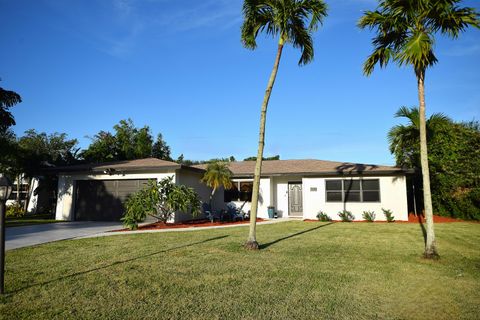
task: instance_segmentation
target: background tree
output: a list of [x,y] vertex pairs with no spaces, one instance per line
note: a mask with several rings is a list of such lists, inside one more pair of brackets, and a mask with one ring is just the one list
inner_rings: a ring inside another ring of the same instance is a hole
[[[405,118],[409,121],[407,125],[395,125],[388,133],[389,146],[390,152],[396,157],[396,165],[398,166],[410,168],[420,168],[420,143],[419,139],[420,135],[420,123],[419,110],[415,107],[410,108],[402,107],[395,113],[395,117],[400,118]],[[441,113],[434,113],[426,121],[427,143],[438,133],[444,128],[452,123],[451,119]]]
[[201,180],[204,183],[209,187],[213,189],[210,196],[210,207],[212,207],[213,197],[215,193],[218,188],[223,187],[226,189],[231,189],[233,185],[231,179],[233,175],[232,171],[229,168],[227,163],[223,162],[212,162],[207,165],[206,171]]
[[264,145],[266,117],[268,104],[276,77],[284,45],[289,43],[301,50],[299,65],[305,65],[313,60],[314,54],[312,32],[317,29],[327,15],[327,5],[321,0],[245,0],[243,6],[243,13],[244,19],[241,29],[241,39],[245,47],[249,49],[255,49],[257,45],[256,40],[259,33],[263,32],[274,37],[278,37],[278,48],[273,68],[267,86],[261,109],[258,150],[254,174],[249,236],[245,245],[246,249],[258,249],[258,244],[256,240],[256,221],[258,205],[259,188]]
[[373,40],[374,50],[364,64],[364,73],[369,76],[377,63],[382,67],[386,66],[391,59],[399,65],[408,65],[412,66],[417,79],[419,106],[420,151],[427,236],[424,255],[427,259],[438,257],[434,231],[427,148],[427,136],[426,132],[424,83],[426,70],[438,61],[433,51],[435,36],[439,33],[455,38],[469,26],[480,27],[478,15],[473,8],[463,7],[457,7],[461,0],[380,0],[376,11],[367,11],[358,23],[360,28],[368,28],[376,30],[376,35]]
[[13,91],[6,90],[0,87],[0,136],[3,136],[6,132],[8,128],[16,124],[14,118],[9,109],[15,105],[22,102],[20,95]]
[[[40,182],[39,188],[44,189],[48,192],[55,192],[57,177],[54,175],[48,175],[44,169],[54,167],[74,164],[78,162],[78,150],[77,145],[78,141],[75,139],[68,139],[67,133],[56,133],[48,134],[44,132],[38,132],[34,129],[30,129],[25,132],[24,136],[20,137],[17,142],[16,165],[14,168],[17,175],[18,181],[20,181],[20,173],[24,177],[28,190],[30,189],[31,179],[35,176],[42,176],[43,178]],[[29,193],[24,203],[25,210],[31,196]],[[36,193],[41,190],[35,190]]]
[[[480,220],[480,125],[478,121],[456,123],[442,114],[434,114],[427,119],[426,124],[430,176],[431,180],[432,203],[433,209],[437,214],[469,220]],[[409,123],[395,126],[389,131],[390,150],[395,156],[398,165],[410,168],[420,168],[420,164],[419,117],[418,108],[401,108],[395,116],[407,119]]]
[[171,149],[163,139],[162,133],[157,135],[157,139],[155,142],[152,147],[152,155],[153,157],[169,161],[174,161],[171,157]]
[[157,140],[154,142],[150,128],[147,126],[140,128],[136,128],[132,120],[129,119],[121,121],[113,127],[115,133],[105,131],[101,131],[92,138],[92,142],[87,149],[82,152],[82,157],[89,162],[104,162],[139,159],[150,157],[154,157],[165,160],[171,161],[170,148],[163,139],[161,134],[157,135]]
[[[262,160],[263,161],[280,160],[280,155],[274,155],[276,156],[267,157],[263,157]],[[257,159],[257,157],[255,156],[250,156],[252,157],[248,157],[243,160],[245,161],[256,161]]]

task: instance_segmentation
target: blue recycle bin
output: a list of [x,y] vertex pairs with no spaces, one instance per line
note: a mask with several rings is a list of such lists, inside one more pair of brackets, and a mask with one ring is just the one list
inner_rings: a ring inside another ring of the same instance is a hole
[[275,214],[275,207],[273,206],[269,206],[268,209],[268,217],[271,219],[273,219]]

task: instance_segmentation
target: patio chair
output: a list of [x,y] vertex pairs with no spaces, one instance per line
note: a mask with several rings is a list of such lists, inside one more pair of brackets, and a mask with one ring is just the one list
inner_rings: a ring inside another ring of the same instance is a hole
[[214,219],[221,220],[221,215],[212,211],[211,206],[207,203],[203,203],[202,205],[202,209],[203,213],[207,219],[208,219],[212,222],[216,221]]
[[233,203],[228,203],[227,206],[227,213],[230,219],[231,220],[233,221],[242,220],[243,222],[245,213],[240,209]]

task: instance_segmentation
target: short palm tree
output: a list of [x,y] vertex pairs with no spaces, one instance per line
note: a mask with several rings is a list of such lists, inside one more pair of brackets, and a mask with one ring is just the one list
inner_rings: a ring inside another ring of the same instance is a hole
[[[396,165],[399,166],[411,168],[418,167],[420,162],[419,151],[420,147],[419,136],[419,119],[420,121],[419,110],[416,106],[411,108],[402,107],[395,113],[395,117],[400,118],[405,118],[408,120],[408,124],[404,125],[403,124],[392,127],[388,134],[389,147],[390,151],[396,157]],[[426,121],[426,132],[428,141],[445,125],[451,123],[451,119],[441,113],[433,113]]]
[[245,0],[243,6],[244,21],[241,30],[241,38],[245,48],[255,49],[257,45],[256,38],[262,31],[273,37],[278,37],[278,48],[273,68],[268,82],[261,109],[258,149],[255,168],[250,219],[250,228],[248,240],[244,246],[248,249],[258,249],[258,244],[256,240],[256,222],[259,194],[259,189],[264,143],[267,107],[276,77],[284,45],[289,43],[301,50],[299,65],[305,65],[313,60],[314,54],[312,34],[323,21],[327,14],[327,5],[321,0]]
[[226,189],[231,189],[233,185],[231,178],[233,174],[226,163],[222,162],[212,162],[207,165],[206,171],[204,175],[201,180],[203,182],[212,189],[210,197],[210,205],[212,208],[213,197],[215,193],[218,188],[223,187]]
[[419,106],[420,155],[421,161],[427,237],[424,254],[425,258],[437,258],[438,254],[435,239],[427,152],[424,83],[426,70],[437,62],[433,49],[436,34],[441,34],[456,38],[469,26],[480,27],[478,15],[473,8],[457,6],[462,0],[380,0],[377,9],[373,11],[367,11],[358,23],[360,28],[368,28],[376,30],[376,35],[373,40],[374,50],[364,64],[364,74],[370,75],[378,63],[383,68],[392,60],[401,66],[406,65],[412,66],[417,79]]

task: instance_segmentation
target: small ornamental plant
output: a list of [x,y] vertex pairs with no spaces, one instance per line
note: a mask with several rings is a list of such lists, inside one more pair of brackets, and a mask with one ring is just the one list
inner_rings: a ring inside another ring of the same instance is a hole
[[396,221],[394,219],[393,212],[391,210],[382,208],[383,213],[385,216],[388,223]]
[[201,211],[200,205],[201,201],[198,195],[194,190],[183,185],[174,185],[172,177],[167,177],[158,182],[154,181],[149,181],[146,187],[131,195],[127,200],[125,204],[125,212],[121,220],[126,228],[133,230],[138,229],[138,223],[144,221],[148,215],[156,218],[157,220],[165,223],[172,218],[175,212],[179,211],[192,214],[193,217],[197,216]]
[[333,220],[324,212],[323,211],[319,211],[316,217],[317,217],[319,221],[326,222]]
[[11,205],[8,205],[6,211],[6,217],[11,218],[17,218],[22,217],[25,215],[25,211],[23,207],[20,203],[16,202]]
[[345,210],[338,212],[338,215],[340,218],[342,222],[352,222],[355,218],[355,216],[349,211]]
[[363,213],[362,215],[363,219],[367,221],[368,222],[374,222],[374,221],[376,217],[376,215],[374,211],[363,211]]

